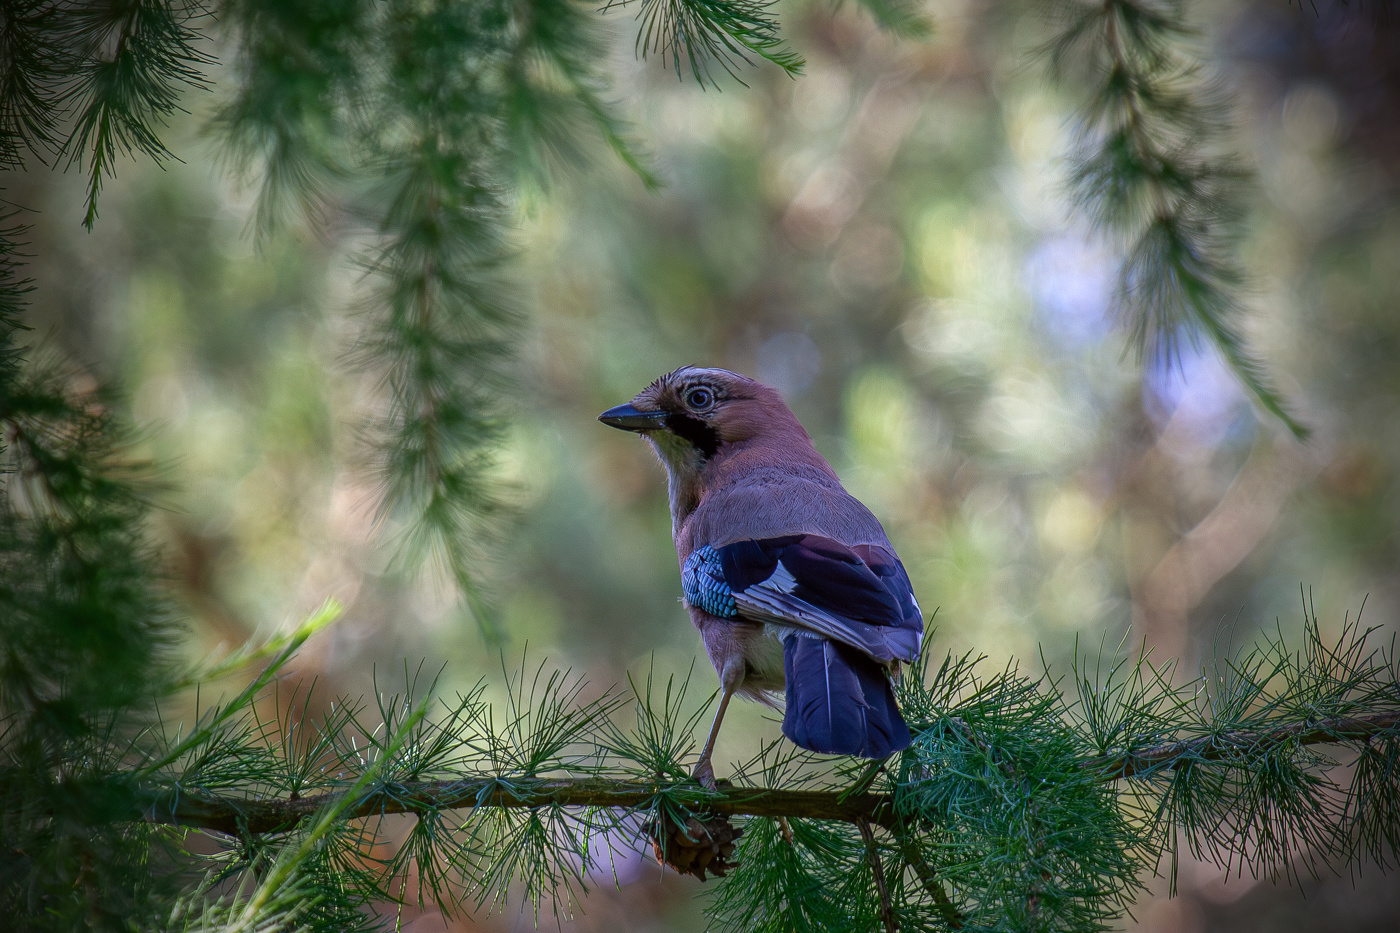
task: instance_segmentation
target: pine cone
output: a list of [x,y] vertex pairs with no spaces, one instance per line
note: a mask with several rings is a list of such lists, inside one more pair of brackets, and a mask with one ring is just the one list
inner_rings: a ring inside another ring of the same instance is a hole
[[668,815],[645,823],[642,827],[651,840],[658,860],[682,874],[691,874],[704,882],[707,870],[717,877],[723,877],[735,864],[731,859],[736,841],[744,831],[733,826],[725,815],[712,813],[702,818],[688,816],[683,827]]

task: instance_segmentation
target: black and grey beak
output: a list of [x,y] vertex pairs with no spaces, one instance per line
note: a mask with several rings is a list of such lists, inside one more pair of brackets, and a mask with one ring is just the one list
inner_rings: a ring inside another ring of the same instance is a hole
[[669,414],[664,411],[642,411],[629,404],[624,404],[607,410],[598,416],[598,420],[607,425],[624,430],[633,431],[644,431],[662,429]]

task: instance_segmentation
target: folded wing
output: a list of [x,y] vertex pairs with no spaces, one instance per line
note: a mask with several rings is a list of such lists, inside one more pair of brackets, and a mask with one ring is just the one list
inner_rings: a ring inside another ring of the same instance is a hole
[[681,572],[687,600],[710,613],[727,618],[736,617],[794,627],[855,648],[878,662],[911,661],[917,657],[923,630],[922,617],[903,566],[889,549],[876,545],[849,547],[822,536],[807,534],[735,542],[718,548],[704,547],[694,551]]

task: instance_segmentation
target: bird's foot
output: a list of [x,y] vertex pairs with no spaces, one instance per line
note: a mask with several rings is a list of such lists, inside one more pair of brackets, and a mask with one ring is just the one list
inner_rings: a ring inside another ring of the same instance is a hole
[[708,789],[713,790],[717,788],[713,766],[710,758],[703,758],[696,766],[692,773],[692,777],[697,780],[700,784]]

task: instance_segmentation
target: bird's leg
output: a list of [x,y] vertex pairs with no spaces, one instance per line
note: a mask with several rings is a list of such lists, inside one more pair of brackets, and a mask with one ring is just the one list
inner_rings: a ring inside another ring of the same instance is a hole
[[708,737],[692,775],[704,786],[711,789],[716,787],[713,765],[711,760],[721,723],[730,699],[736,689],[737,684],[724,686],[721,698]]

